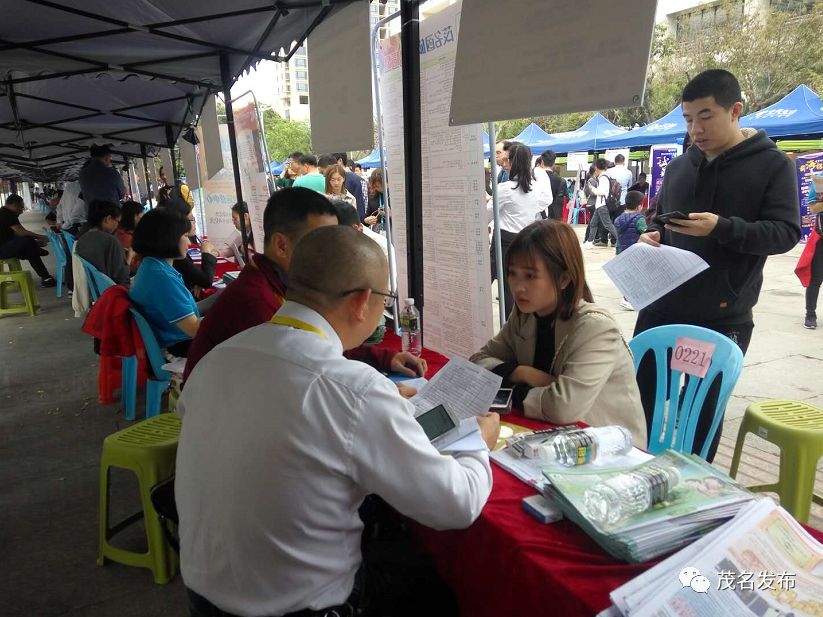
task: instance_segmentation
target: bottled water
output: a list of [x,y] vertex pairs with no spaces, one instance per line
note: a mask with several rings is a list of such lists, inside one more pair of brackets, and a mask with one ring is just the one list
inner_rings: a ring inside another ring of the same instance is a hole
[[399,316],[400,325],[402,334],[402,350],[409,352],[416,356],[420,356],[422,349],[422,335],[420,325],[420,315],[414,304],[414,298],[409,298],[405,300],[404,307]]
[[584,505],[587,517],[593,522],[608,525],[613,525],[626,519],[633,515],[643,512],[666,500],[671,492],[680,480],[680,473],[675,467],[667,466],[651,465],[631,472],[615,476],[586,490],[584,497]]
[[[554,458],[560,465],[571,466],[582,465],[606,456],[620,455],[628,453],[632,446],[632,436],[629,430],[620,426],[607,426],[605,427],[591,427],[584,429],[568,431],[557,436],[552,442]],[[546,455],[551,456],[550,450]]]

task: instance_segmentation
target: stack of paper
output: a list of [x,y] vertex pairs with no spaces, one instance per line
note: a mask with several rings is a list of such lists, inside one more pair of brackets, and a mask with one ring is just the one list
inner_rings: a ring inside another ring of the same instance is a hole
[[731,521],[670,557],[610,594],[613,606],[600,613],[601,617],[677,617],[684,615],[730,615],[746,617],[820,616],[823,605],[823,546],[813,538],[784,510],[767,498],[760,498],[745,505]]
[[554,469],[543,471],[550,483],[542,488],[544,495],[553,500],[563,511],[565,516],[575,522],[613,556],[629,562],[643,562],[687,545],[734,516],[745,504],[753,499],[753,495],[724,474],[695,455],[685,455],[670,450],[632,469],[642,468],[652,464],[659,467],[672,466],[678,469],[681,478],[679,484],[671,491],[667,500],[651,509],[610,526],[598,524],[587,518],[584,502],[585,490],[617,474],[614,470],[591,470],[585,474],[574,468],[566,471]]

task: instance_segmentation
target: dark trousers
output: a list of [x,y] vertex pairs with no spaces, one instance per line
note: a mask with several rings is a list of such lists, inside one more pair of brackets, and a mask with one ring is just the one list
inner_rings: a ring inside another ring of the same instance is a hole
[[[648,430],[651,430],[656,398],[656,369],[653,356],[651,352],[642,358],[636,375],[646,419]],[[712,422],[721,384],[720,379],[715,379],[710,386],[705,399],[696,430],[692,452],[697,453],[701,451]],[[754,325],[751,321],[743,324],[714,326],[706,324],[692,324],[710,329],[726,336],[738,345],[745,355],[751,340]],[[646,330],[659,326],[672,324],[671,320],[644,309],[639,313],[634,332],[635,336]],[[705,459],[712,463],[718,447],[723,427],[722,419]]]
[[[295,617],[313,617],[327,614],[327,617],[376,617],[456,617],[458,613],[457,603],[451,590],[435,571],[428,557],[415,547],[410,537],[405,520],[376,495],[369,495],[359,510],[364,527],[361,545],[363,562],[355,578],[354,590],[344,605],[316,611],[304,610],[289,614]],[[203,597],[189,590],[190,617],[235,617],[216,607]]]
[[816,245],[811,267],[811,279],[809,285],[806,290],[806,309],[807,313],[816,314],[816,311],[821,283],[823,283],[823,239]]
[[[512,311],[514,303],[505,275],[505,260],[508,250],[517,234],[504,230],[500,230],[504,272],[502,273],[504,285],[504,291],[505,313],[507,319]],[[496,257],[495,244],[493,240],[490,251],[491,269],[491,278],[492,282],[498,278]]]
[[50,277],[51,276],[42,261],[41,255],[49,253],[42,250],[35,238],[28,236],[14,237],[3,244],[0,248],[0,259],[13,258],[23,259],[29,261],[30,265],[41,279]]

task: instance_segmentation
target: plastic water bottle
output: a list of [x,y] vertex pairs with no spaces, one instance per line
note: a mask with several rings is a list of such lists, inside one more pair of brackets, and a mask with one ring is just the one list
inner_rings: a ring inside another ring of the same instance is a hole
[[404,307],[399,317],[400,324],[402,335],[402,350],[407,351],[416,356],[420,356],[422,349],[422,340],[420,324],[420,315],[414,304],[414,298],[407,298],[404,303]]
[[666,500],[673,489],[680,481],[680,473],[675,467],[667,466],[650,465],[646,467],[613,477],[586,490],[584,494],[584,506],[588,517],[592,522],[608,525],[613,525],[635,515],[645,511]]
[[555,461],[562,465],[569,466],[582,465],[607,456],[627,454],[632,449],[632,436],[629,430],[620,426],[607,426],[605,427],[593,427],[561,433],[552,442]]

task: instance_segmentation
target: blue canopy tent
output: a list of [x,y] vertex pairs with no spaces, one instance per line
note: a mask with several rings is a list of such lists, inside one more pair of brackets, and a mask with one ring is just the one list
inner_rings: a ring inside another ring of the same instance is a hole
[[534,155],[540,154],[541,151],[552,147],[555,141],[552,136],[547,133],[537,125],[532,122],[515,137],[512,138],[508,141],[517,141],[529,146],[532,150]]
[[371,168],[380,166],[380,155],[377,149],[374,149],[370,154],[363,158],[356,161],[355,162],[359,164],[364,168]]
[[647,125],[619,134],[608,137],[599,142],[598,146],[606,149],[611,148],[640,147],[661,144],[682,143],[686,133],[686,125],[680,104],[663,117]]
[[489,134],[485,131],[483,131],[482,134],[483,142],[484,158],[491,156],[491,150],[489,142]]
[[603,143],[606,139],[627,133],[627,131],[618,127],[612,123],[598,112],[577,130],[553,134],[551,136],[552,142],[547,146],[558,152],[590,151],[596,149],[601,149],[605,147]]
[[284,164],[276,161],[270,161],[270,170],[273,175],[278,176],[282,174],[284,170]]
[[823,133],[823,102],[817,94],[805,85],[800,85],[776,103],[763,109],[744,116],[740,121],[740,126],[749,128],[764,129],[770,137],[794,136]]

